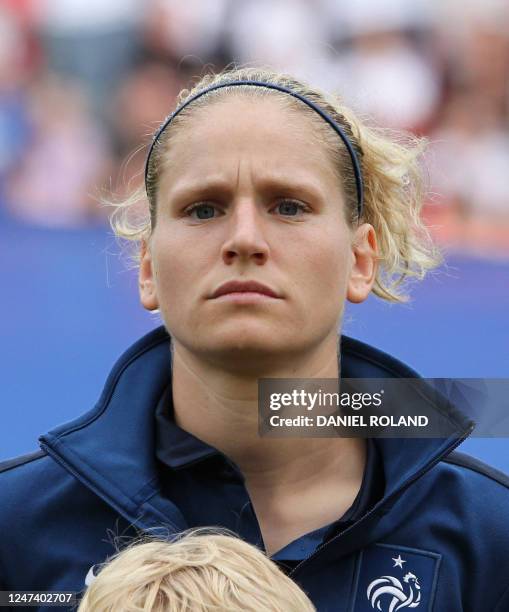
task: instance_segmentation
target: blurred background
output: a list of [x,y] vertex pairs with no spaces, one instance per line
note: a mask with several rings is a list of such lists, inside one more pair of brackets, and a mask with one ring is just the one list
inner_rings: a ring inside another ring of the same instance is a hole
[[[108,210],[99,203],[104,194],[122,195],[139,184],[148,140],[159,123],[172,110],[177,92],[211,67],[216,71],[232,62],[268,65],[291,72],[339,94],[356,109],[380,125],[411,131],[430,139],[426,162],[430,188],[423,214],[446,258],[446,264],[414,289],[411,303],[391,306],[374,299],[348,309],[343,331],[392,353],[428,377],[509,377],[509,3],[499,0],[245,0],[0,0],[0,256],[5,265],[0,304],[0,460],[37,449],[37,436],[93,407],[114,360],[139,336],[161,323],[138,305],[136,273],[129,269],[107,223]],[[461,448],[509,472],[509,440],[493,438],[468,440]]]

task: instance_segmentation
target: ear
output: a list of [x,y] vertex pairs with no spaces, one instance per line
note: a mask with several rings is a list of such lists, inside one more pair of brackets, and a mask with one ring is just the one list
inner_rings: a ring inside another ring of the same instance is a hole
[[353,263],[347,288],[347,299],[353,303],[360,303],[366,300],[375,282],[378,268],[378,250],[375,231],[372,225],[364,223],[355,230],[355,234],[352,243],[352,249]]
[[139,284],[140,300],[145,309],[150,311],[157,310],[159,307],[156,291],[152,258],[150,247],[145,240],[142,240],[140,250]]

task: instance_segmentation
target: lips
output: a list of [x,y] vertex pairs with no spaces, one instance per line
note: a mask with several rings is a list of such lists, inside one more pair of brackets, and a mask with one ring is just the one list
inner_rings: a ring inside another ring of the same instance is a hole
[[250,292],[260,293],[275,298],[281,297],[273,290],[269,287],[256,281],[229,281],[219,286],[212,295],[211,298],[216,298],[226,294]]

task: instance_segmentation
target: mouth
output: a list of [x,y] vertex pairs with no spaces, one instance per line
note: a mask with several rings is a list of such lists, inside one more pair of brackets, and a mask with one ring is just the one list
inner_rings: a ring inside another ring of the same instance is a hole
[[210,297],[210,299],[215,299],[225,297],[238,300],[267,299],[281,299],[277,292],[265,285],[256,281],[229,281],[219,286]]

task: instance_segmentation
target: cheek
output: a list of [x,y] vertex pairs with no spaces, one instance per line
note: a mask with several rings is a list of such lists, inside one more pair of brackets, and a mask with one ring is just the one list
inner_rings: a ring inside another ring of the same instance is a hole
[[166,228],[154,234],[153,245],[154,273],[158,296],[161,304],[161,308],[175,313],[185,309],[187,302],[186,297],[197,290],[197,283],[202,271],[206,268],[207,254],[203,244],[198,248],[196,240],[175,228]]
[[306,291],[307,299],[314,303],[325,299],[330,303],[344,300],[351,263],[350,258],[351,254],[347,235],[337,231],[322,231],[318,240],[316,236],[304,237],[292,245],[292,251],[291,255],[296,263],[295,277],[295,285],[310,288]]

